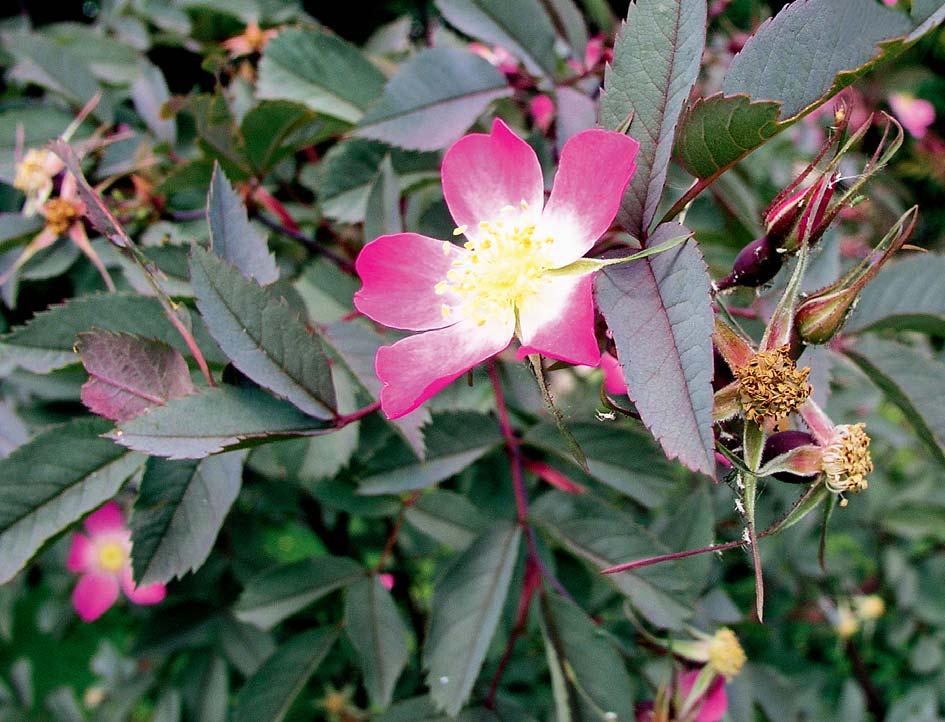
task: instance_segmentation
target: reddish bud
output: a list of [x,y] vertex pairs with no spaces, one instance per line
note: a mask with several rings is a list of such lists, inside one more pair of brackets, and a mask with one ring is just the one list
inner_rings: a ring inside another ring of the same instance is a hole
[[[812,435],[806,432],[793,430],[774,433],[767,439],[762,457],[762,467],[770,461],[799,447],[815,445],[816,441]],[[814,474],[806,476],[783,471],[772,474],[775,478],[786,483],[801,484],[810,483]]]
[[781,267],[783,259],[767,236],[762,236],[746,245],[737,255],[731,273],[716,284],[718,290],[723,290],[735,286],[758,287],[772,280]]

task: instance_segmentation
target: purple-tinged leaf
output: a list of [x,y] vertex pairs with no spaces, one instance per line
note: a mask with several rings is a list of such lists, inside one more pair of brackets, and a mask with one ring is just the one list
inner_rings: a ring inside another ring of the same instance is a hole
[[94,413],[117,422],[127,421],[155,406],[164,405],[168,400],[185,396],[195,392],[186,361],[179,351],[159,341],[142,338],[132,334],[98,330],[79,334],[77,349],[90,378],[81,388],[81,400]]
[[629,134],[641,143],[636,171],[626,191],[618,217],[619,222],[635,236],[643,238],[653,219],[662,195],[677,123],[697,77],[706,36],[706,4],[704,0],[638,0],[629,5],[626,22],[615,44],[613,64],[606,69],[599,118],[603,127],[617,129],[633,114]]
[[[596,278],[596,295],[598,304],[613,335],[629,392],[644,423],[659,441],[668,457],[677,458],[690,469],[712,475],[715,467],[712,422],[713,397],[711,383],[713,372],[712,334],[713,316],[710,299],[710,280],[704,260],[696,245],[690,242],[665,252],[628,264],[605,269]],[[689,232],[683,226],[673,223],[658,227],[650,240],[656,244]]]

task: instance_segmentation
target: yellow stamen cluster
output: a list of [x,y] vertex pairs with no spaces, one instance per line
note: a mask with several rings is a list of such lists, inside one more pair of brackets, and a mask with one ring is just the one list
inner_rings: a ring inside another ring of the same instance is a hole
[[[547,251],[553,242],[551,237],[541,235],[532,216],[527,213],[528,205],[523,199],[520,211],[510,205],[503,208],[498,219],[480,222],[476,233],[463,245],[469,252],[454,261],[444,280],[436,285],[435,290],[438,295],[452,294],[460,298],[457,306],[443,304],[442,313],[445,319],[457,312],[481,326],[492,321],[506,319],[539,290],[542,276],[551,268]],[[461,225],[455,232],[456,236],[464,233],[469,229]],[[444,243],[444,252],[450,254],[451,246]]]
[[126,563],[126,551],[123,545],[117,542],[107,542],[98,547],[97,552],[99,565],[103,570],[114,573],[120,571]]
[[50,173],[52,154],[45,150],[30,149],[26,153],[21,162],[17,164],[13,183],[14,187],[28,195],[41,193],[52,186],[52,178]]
[[746,661],[746,656],[737,637],[731,629],[724,627],[717,630],[708,642],[708,664],[718,673],[729,679],[735,676],[740,672]]
[[734,371],[739,385],[739,396],[745,417],[750,421],[760,421],[766,418],[777,420],[783,419],[798,409],[810,395],[811,388],[807,380],[810,372],[809,368],[798,369],[788,354],[788,346],[756,353],[752,359]]
[[836,619],[834,622],[834,630],[841,639],[848,639],[857,633],[860,627],[860,623],[848,605],[846,603],[838,605]]
[[57,235],[63,235],[70,227],[81,215],[81,208],[75,203],[63,198],[56,198],[47,202],[43,207],[43,214],[46,219],[46,227]]
[[875,594],[870,595],[860,595],[853,598],[853,606],[857,617],[864,621],[874,621],[882,617],[885,613],[886,608],[883,598]]
[[847,492],[858,493],[868,488],[867,477],[874,469],[869,450],[870,438],[866,433],[864,423],[836,426],[832,440],[823,450],[823,469],[826,476],[826,486],[834,493],[841,494]]

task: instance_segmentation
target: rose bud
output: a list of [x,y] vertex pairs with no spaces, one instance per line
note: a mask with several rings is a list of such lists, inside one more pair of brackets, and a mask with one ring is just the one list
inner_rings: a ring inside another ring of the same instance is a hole
[[716,284],[717,290],[725,290],[735,286],[758,287],[772,280],[780,269],[783,259],[767,236],[762,236],[746,245],[738,254],[734,262],[732,272]]
[[[794,430],[774,433],[767,439],[762,457],[762,469],[778,457],[784,457],[783,461],[788,462],[790,457],[784,456],[794,452],[795,456],[799,454],[796,450],[811,447],[817,448],[815,438],[807,432]],[[786,471],[778,471],[771,474],[777,479],[786,483],[801,484],[810,483],[819,472],[819,468],[812,468],[810,474],[803,475]],[[811,453],[816,453],[811,449]]]

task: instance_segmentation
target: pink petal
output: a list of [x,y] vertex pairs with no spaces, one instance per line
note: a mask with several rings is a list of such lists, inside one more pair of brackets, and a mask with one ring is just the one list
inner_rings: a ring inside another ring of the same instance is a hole
[[518,359],[534,353],[573,364],[596,366],[600,357],[600,351],[596,340],[593,295],[593,273],[576,277],[545,277],[542,291],[522,304],[519,309],[519,322],[521,347],[518,352]]
[[441,309],[444,304],[456,305],[457,300],[453,294],[437,295],[434,290],[435,285],[444,279],[453,261],[468,252],[461,247],[414,233],[381,236],[364,246],[356,261],[356,269],[364,286],[354,295],[354,304],[359,311],[376,321],[390,327],[409,330],[425,330],[442,328],[455,322],[455,318],[444,318]]
[[[725,688],[724,677],[716,676],[702,697],[701,706],[697,707],[699,711],[694,722],[720,722],[727,709],[727,694]],[[683,701],[687,698],[701,670],[690,670],[681,674],[679,678],[679,696]]]
[[611,395],[626,395],[628,392],[622,369],[617,358],[607,352],[601,354],[600,365],[604,375],[604,381],[605,391]]
[[164,584],[153,584],[145,586],[136,587],[133,580],[132,568],[128,566],[123,569],[121,577],[121,583],[122,589],[130,601],[139,605],[153,605],[162,602],[166,595],[166,588]]
[[376,373],[383,385],[380,398],[382,410],[389,419],[396,419],[412,411],[469,369],[503,350],[513,337],[514,315],[510,314],[507,319],[480,327],[470,320],[463,320],[450,327],[414,335],[378,349],[375,364]]
[[77,573],[85,572],[91,569],[94,563],[94,556],[95,552],[94,547],[90,539],[85,534],[79,533],[75,533],[72,538],[67,561],[67,569],[72,572]]
[[86,622],[94,621],[110,608],[118,598],[119,590],[119,583],[117,578],[113,575],[101,573],[89,573],[81,576],[73,592],[72,597],[73,606],[80,617]]
[[444,197],[457,226],[468,226],[467,236],[475,237],[480,222],[497,219],[502,208],[510,205],[518,208],[523,199],[536,219],[544,203],[544,188],[542,172],[537,156],[531,147],[508,128],[502,120],[494,119],[491,134],[468,134],[458,141],[446,152],[442,165],[442,178]]
[[935,112],[934,107],[929,101],[911,96],[903,93],[895,93],[890,96],[889,101],[891,108],[899,120],[908,132],[916,138],[921,139],[926,135],[928,128],[935,120]]
[[395,579],[393,575],[389,573],[383,573],[379,575],[379,580],[382,585],[386,590],[391,591],[395,584]]
[[610,227],[618,210],[626,187],[634,172],[639,143],[624,134],[598,129],[589,129],[576,134],[565,143],[550,199],[542,217],[542,228],[554,237],[554,266],[563,266],[583,256]]
[[124,515],[119,505],[115,501],[110,501],[88,516],[85,521],[85,527],[93,537],[106,532],[125,530],[125,526]]
[[550,127],[554,117],[555,111],[554,101],[547,95],[541,94],[534,97],[529,103],[529,111],[536,126],[546,133]]

